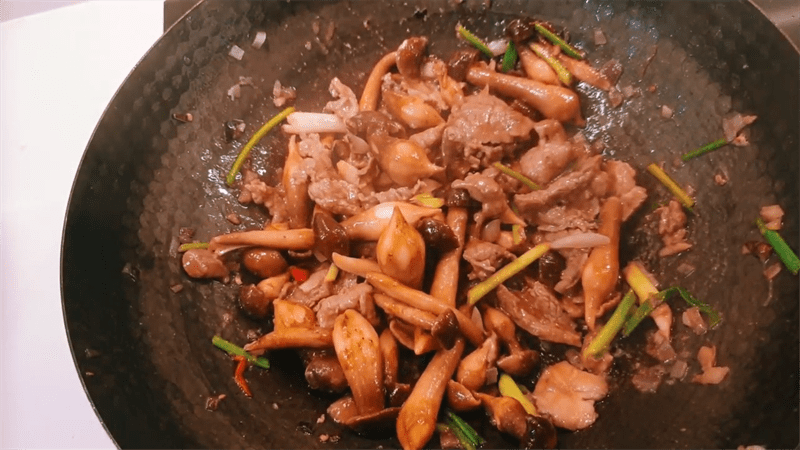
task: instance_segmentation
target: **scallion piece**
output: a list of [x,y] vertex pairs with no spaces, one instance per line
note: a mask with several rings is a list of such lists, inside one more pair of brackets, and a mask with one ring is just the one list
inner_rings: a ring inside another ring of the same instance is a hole
[[225,340],[219,336],[215,335],[212,339],[212,344],[218,348],[232,355],[236,355],[244,357],[248,362],[265,369],[270,369],[269,361],[266,358],[253,356],[243,349],[230,342]]
[[498,378],[498,388],[502,396],[513,398],[520,403],[528,414],[537,415],[537,410],[531,401],[526,397],[525,397],[520,388],[513,379],[509,375],[504,373]]
[[[458,435],[460,441],[462,435],[473,448],[477,447],[485,443],[485,440],[479,436],[477,432],[467,423],[457,415],[448,409],[446,412],[447,422],[448,426]],[[463,440],[461,444],[464,444]]]
[[550,248],[550,243],[542,243],[529,250],[496,272],[485,280],[469,289],[468,294],[468,304],[473,305],[481,298],[499,285],[524,269],[547,252]]
[[657,165],[653,163],[647,166],[647,171],[657,178],[661,183],[665,185],[668,189],[688,210],[693,212],[693,208],[695,201],[673,180]]
[[684,162],[688,160],[705,154],[725,146],[729,142],[724,138],[722,138],[707,144],[695,150],[685,154],[681,157]]
[[508,72],[513,68],[516,63],[518,55],[513,41],[509,40],[508,45],[503,57],[501,69],[502,69],[502,72]]
[[756,223],[761,233],[773,248],[789,271],[796,276],[800,270],[800,260],[798,257],[781,236],[776,231],[768,229],[764,221],[760,218],[757,218]]
[[641,322],[646,317],[655,309],[652,299],[656,299],[658,295],[654,295],[649,299],[641,303],[634,313],[628,317],[628,319],[624,322],[623,331],[623,336],[627,337]]
[[337,277],[339,272],[339,268],[335,264],[331,264],[328,271],[327,271],[325,276],[324,281],[329,282],[333,282],[335,281]]
[[702,313],[706,314],[709,320],[709,326],[712,328],[718,324],[721,319],[718,313],[709,305],[697,299],[685,289],[677,286],[674,286],[652,295],[643,303],[639,307],[628,319],[625,323],[623,331],[623,336],[628,336],[644,318],[648,316],[654,309],[671,295],[676,292],[691,306],[697,307]]
[[192,249],[206,249],[210,246],[208,242],[194,242],[192,243],[186,243],[179,246],[178,251],[181,252],[185,252]]
[[558,78],[564,85],[569,86],[571,85],[573,80],[572,75],[561,63],[539,44],[532,44],[530,47],[536,55],[542,59],[555,71]]
[[580,60],[584,59],[582,53],[573,47],[541,24],[535,24],[534,29],[548,40],[554,44],[560,47],[564,53],[573,58]]
[[608,321],[584,350],[583,357],[598,357],[606,352],[611,342],[623,327],[636,300],[636,296],[633,290],[629,290],[623,298]]
[[540,188],[538,185],[523,174],[512,169],[504,165],[499,162],[495,162],[493,165],[496,169],[505,174],[521,182],[526,186],[532,190],[539,190]]
[[442,198],[435,197],[430,193],[422,193],[412,197],[412,201],[413,200],[418,203],[422,206],[433,208],[440,208],[444,206],[445,202]]
[[490,58],[494,57],[494,55],[490,48],[477,37],[469,31],[466,28],[459,24],[457,28],[458,32],[463,36],[465,40]]
[[240,169],[253,147],[270,131],[296,109],[293,107],[288,107],[272,118],[257,131],[242,149],[226,177],[227,186],[230,186],[234,183],[236,175]]

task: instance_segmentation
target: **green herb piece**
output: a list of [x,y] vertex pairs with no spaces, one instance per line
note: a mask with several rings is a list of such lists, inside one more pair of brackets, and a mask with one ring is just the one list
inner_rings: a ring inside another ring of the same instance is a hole
[[499,162],[496,162],[492,165],[501,172],[521,182],[526,186],[532,190],[537,190],[542,189],[538,185],[529,178],[523,174],[514,170],[509,167],[504,165]]
[[483,281],[469,289],[468,294],[468,304],[473,305],[481,298],[502,283],[516,274],[520,272],[539,258],[550,249],[550,243],[542,243],[529,250],[505,266]]
[[[512,224],[512,241],[513,245],[519,245],[523,240],[523,226],[519,224]],[[516,206],[512,205],[511,207],[512,211],[515,215],[519,216],[519,212]]]
[[518,56],[515,46],[513,41],[509,40],[508,45],[503,57],[501,66],[502,72],[508,72],[513,68],[516,63]]
[[673,286],[649,297],[646,302],[645,300],[634,313],[625,323],[623,331],[623,336],[628,336],[644,318],[648,316],[655,308],[673,294],[677,292],[690,306],[695,306],[709,318],[709,327],[714,328],[721,320],[718,312],[714,310],[711,306],[697,299],[685,289],[677,286]]
[[665,185],[668,189],[689,211],[693,211],[692,208],[695,202],[689,195],[656,164],[651,164],[647,167],[647,171],[657,178],[661,183]]
[[504,373],[498,378],[498,388],[502,396],[513,398],[520,403],[528,414],[537,415],[536,409],[532,402],[526,397],[525,397],[520,388],[513,379],[509,375]]
[[763,220],[759,218],[756,223],[761,233],[773,248],[787,268],[792,274],[797,275],[800,268],[800,260],[798,257],[781,236],[776,231],[768,229]]
[[542,59],[555,71],[558,78],[563,84],[568,86],[571,85],[573,80],[572,75],[556,58],[549,54],[549,52],[539,44],[532,44],[530,47],[536,55]]
[[705,154],[725,146],[729,142],[724,138],[722,138],[717,140],[710,143],[706,144],[699,148],[683,155],[682,159],[684,162],[688,160]]
[[181,252],[185,252],[192,249],[206,249],[210,246],[208,242],[194,242],[192,243],[186,243],[179,246],[178,251]]
[[606,352],[610,344],[622,328],[628,317],[631,309],[636,301],[636,296],[633,290],[629,290],[623,298],[608,321],[584,350],[583,357],[598,357]]
[[446,412],[446,416],[447,424],[453,432],[454,432],[466,449],[470,448],[474,449],[486,442],[472,427],[457,415],[448,409]]
[[652,299],[658,297],[654,295],[640,304],[640,305],[633,314],[628,317],[623,326],[623,336],[627,337],[641,322],[646,317],[655,309],[655,306]]
[[463,36],[466,41],[485,54],[490,58],[494,57],[493,52],[488,48],[486,44],[460,24],[459,24],[457,28],[458,32]]
[[584,59],[583,53],[576,49],[541,24],[535,24],[534,29],[552,43],[560,47],[565,54],[575,59],[581,60]]
[[242,149],[226,177],[227,186],[230,186],[234,183],[236,175],[239,171],[245,160],[254,146],[270,131],[293,112],[296,108],[292,107],[288,107],[272,118],[257,131]]
[[700,311],[708,316],[709,320],[709,327],[712,328],[716,326],[721,320],[718,312],[717,312],[709,305],[697,299],[683,287],[674,286],[663,291],[665,298],[675,292],[676,292],[691,306],[697,307]]
[[265,369],[270,369],[269,361],[266,358],[253,356],[243,349],[230,342],[225,340],[219,336],[215,335],[212,339],[212,344],[218,348],[232,355],[236,355],[244,357],[248,362]]
[[421,193],[411,198],[422,206],[433,208],[440,208],[444,206],[445,202],[442,198],[435,197],[430,193]]
[[338,266],[332,263],[330,266],[328,271],[327,271],[325,276],[324,281],[329,282],[334,282],[338,276],[339,270]]

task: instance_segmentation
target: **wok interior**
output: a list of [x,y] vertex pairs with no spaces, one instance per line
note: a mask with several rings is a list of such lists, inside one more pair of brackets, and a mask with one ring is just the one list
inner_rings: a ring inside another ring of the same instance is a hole
[[[588,125],[584,132],[590,140],[604,140],[608,156],[632,163],[650,194],[647,206],[623,230],[623,258],[643,258],[665,285],[680,284],[722,312],[725,321],[718,329],[702,337],[684,335],[677,347],[696,349],[705,342],[717,345],[719,363],[731,367],[729,379],[717,386],[663,383],[656,394],[639,394],[630,383],[631,359],[618,358],[610,396],[598,404],[599,420],[587,430],[559,435],[560,447],[735,447],[741,443],[794,448],[798,435],[798,278],[782,272],[770,289],[757,259],[739,254],[743,242],[760,238],[752,223],[761,205],[779,203],[786,212],[783,234],[793,248],[798,248],[798,54],[751,4],[731,2],[603,3],[495,1],[488,8],[484,2],[416,1],[387,8],[368,2],[204,2],[192,10],[157,43],[122,86],[97,128],[75,182],[65,228],[62,277],[66,321],[79,372],[103,422],[120,447],[291,447],[296,448],[397,446],[396,441],[355,435],[327,421],[315,423],[333,399],[308,390],[299,359],[289,351],[271,354],[272,369],[247,371],[254,398],[243,397],[232,381],[233,362],[209,342],[214,333],[238,343],[248,342],[247,331],[266,332],[270,325],[247,320],[236,307],[237,286],[187,280],[176,256],[178,228],[193,227],[199,241],[230,230],[264,223],[261,209],[240,205],[222,179],[243,143],[225,143],[222,124],[234,118],[246,121],[248,136],[277,111],[270,98],[275,79],[298,89],[297,110],[318,111],[329,100],[328,83],[335,75],[358,93],[374,61],[412,34],[430,36],[430,53],[445,57],[458,46],[453,29],[459,21],[480,36],[499,36],[509,18],[530,14],[567,28],[595,65],[617,57],[625,68],[619,84],[641,88],[641,93],[614,110],[590,89],[579,88]],[[642,171],[648,163],[664,161],[678,182],[694,187],[698,206],[689,226],[693,249],[684,255],[661,260],[654,255],[648,204],[666,200],[668,194]],[[678,155],[719,137],[721,116],[734,111],[759,115],[746,148],[726,148],[683,166]],[[253,151],[253,167],[269,177],[282,164],[286,140],[273,132]],[[241,98],[231,101],[225,93],[241,76],[252,77],[254,87],[242,87]],[[515,445],[486,426],[478,431],[489,439],[489,448]],[[248,46],[257,31],[267,31],[267,43],[259,51]],[[206,397],[227,394],[216,412],[205,410]],[[602,28],[610,43],[596,48],[592,39],[594,28]],[[621,343],[623,349],[636,354],[644,339],[633,337]],[[173,112],[191,112],[195,120],[184,124],[169,118]],[[246,50],[242,62],[226,55],[232,43]],[[245,219],[237,228],[223,218],[233,211]],[[712,180],[716,173],[726,173],[729,182],[721,188]],[[673,120],[660,117],[661,104],[676,111]],[[339,442],[319,442],[319,434],[341,435]],[[687,276],[676,269],[683,262],[697,269]],[[176,283],[184,287],[178,294],[169,289]],[[333,23],[333,40],[325,39]]]

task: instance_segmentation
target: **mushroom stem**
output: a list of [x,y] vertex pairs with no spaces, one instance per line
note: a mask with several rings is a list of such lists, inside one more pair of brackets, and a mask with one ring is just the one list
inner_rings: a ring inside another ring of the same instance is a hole
[[459,338],[451,350],[441,350],[436,353],[416,383],[413,390],[402,407],[397,419],[397,436],[404,450],[415,449],[421,449],[430,440],[436,427],[436,419],[448,382],[455,371],[464,349],[464,342]]
[[380,92],[382,77],[395,65],[397,55],[394,50],[380,59],[371,72],[365,85],[359,104],[359,111],[371,111],[377,108]]
[[450,207],[446,217],[447,224],[456,235],[458,239],[459,243],[458,247],[448,252],[441,257],[435,271],[433,280],[430,291],[430,295],[438,299],[444,304],[455,308],[458,286],[459,268],[465,240],[468,216],[468,211],[462,207]]
[[312,248],[314,243],[314,235],[313,230],[306,228],[283,230],[276,230],[272,229],[264,230],[255,230],[231,233],[217,236],[211,239],[209,243],[209,250],[213,251],[224,246],[231,245],[244,245],[264,247],[274,249],[297,250],[307,250]]
[[302,328],[286,328],[282,330],[269,333],[262,336],[255,341],[244,346],[245,350],[254,354],[260,354],[264,351],[278,349],[303,347],[314,348],[326,348],[332,346],[332,338],[331,331],[318,328],[314,329]]
[[374,295],[375,303],[389,315],[394,316],[412,325],[426,330],[430,330],[436,322],[436,316],[429,312],[421,310],[403,303],[387,295],[376,293]]

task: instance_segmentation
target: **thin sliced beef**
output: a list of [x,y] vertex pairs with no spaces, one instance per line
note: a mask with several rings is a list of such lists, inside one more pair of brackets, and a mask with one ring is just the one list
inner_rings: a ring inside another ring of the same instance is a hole
[[497,288],[498,305],[517,325],[531,334],[543,340],[581,347],[581,336],[576,330],[576,325],[563,308],[558,300],[547,287],[535,280],[530,288],[522,292],[512,292],[502,285]]
[[552,119],[546,119],[535,124],[535,129],[539,137],[538,144],[526,152],[520,159],[520,172],[541,186],[546,185],[563,171],[579,154],[574,143],[568,140],[560,122]]
[[503,266],[508,261],[513,259],[514,255],[501,246],[490,242],[486,242],[472,237],[467,243],[463,252],[463,258],[472,266],[472,270],[468,275],[471,280],[477,279],[483,280],[495,272],[498,268]]
[[686,228],[687,218],[680,203],[673,199],[667,206],[660,207],[655,211],[659,217],[658,231],[662,238],[664,246],[659,252],[660,257],[667,256],[676,254],[692,248],[692,244],[686,241],[686,236],[687,232]]
[[522,213],[530,213],[552,207],[576,192],[584,191],[589,187],[601,171],[602,156],[598,155],[586,158],[578,162],[574,170],[563,174],[551,182],[548,186],[543,189],[515,195],[515,203]]
[[566,361],[562,361],[546,368],[538,380],[532,395],[539,413],[550,416],[556,426],[572,430],[584,429],[594,423],[598,416],[594,408],[594,402],[606,396],[608,392],[608,385],[603,377],[579,370]]
[[450,185],[456,189],[466,189],[472,198],[482,204],[482,208],[480,212],[475,215],[475,221],[480,227],[489,219],[498,217],[509,209],[505,193],[503,189],[493,178],[482,173],[471,173],[462,180],[456,180]]
[[535,123],[529,118],[513,109],[500,99],[484,90],[477,94],[465,97],[464,102],[453,107],[443,133],[442,146],[446,166],[460,160],[467,160],[474,169],[482,162],[487,165],[500,160],[516,141],[529,139]]
[[628,164],[624,162],[613,160],[607,160],[605,166],[605,171],[609,176],[609,194],[619,198],[622,206],[622,221],[625,221],[643,204],[647,197],[647,191],[642,187],[636,185],[635,177],[636,173],[634,169]]

